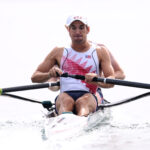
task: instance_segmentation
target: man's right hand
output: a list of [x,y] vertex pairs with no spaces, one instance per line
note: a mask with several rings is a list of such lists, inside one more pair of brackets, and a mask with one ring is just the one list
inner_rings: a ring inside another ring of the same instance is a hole
[[[50,78],[48,81],[49,82],[57,82],[61,79],[57,76],[59,75],[59,77],[62,73],[62,70],[56,66],[55,66],[49,70],[49,74]],[[50,90],[54,91],[58,91],[60,88],[60,86],[55,86],[53,87],[49,87]]]
[[[62,72],[63,73],[61,69],[56,66],[52,67],[49,71],[49,75],[50,79],[52,77],[58,77],[61,76]],[[58,75],[59,75],[60,76],[58,76]]]

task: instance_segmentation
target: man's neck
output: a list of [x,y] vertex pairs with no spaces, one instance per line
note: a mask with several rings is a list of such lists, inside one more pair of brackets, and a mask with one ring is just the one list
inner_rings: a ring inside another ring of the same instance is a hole
[[88,41],[85,43],[72,43],[71,46],[75,51],[81,52],[85,52],[90,49],[90,45],[91,46]]

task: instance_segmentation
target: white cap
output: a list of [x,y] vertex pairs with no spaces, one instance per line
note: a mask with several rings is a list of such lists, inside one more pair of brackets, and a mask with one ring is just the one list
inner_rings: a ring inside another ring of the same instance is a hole
[[78,21],[76,20],[80,21],[86,25],[88,25],[87,18],[82,16],[77,16],[73,15],[75,16],[70,16],[68,17],[66,22],[66,26],[70,26],[72,22],[73,23],[74,21]]

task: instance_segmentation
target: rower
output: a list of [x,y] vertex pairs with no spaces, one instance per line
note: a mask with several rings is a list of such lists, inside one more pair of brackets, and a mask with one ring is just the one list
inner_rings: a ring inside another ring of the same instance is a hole
[[[108,50],[109,55],[111,60],[111,64],[113,68],[115,76],[115,79],[121,79],[121,80],[125,79],[125,75],[123,69],[122,69],[117,61],[110,51]],[[98,105],[102,104],[104,101],[103,93],[102,92],[101,88],[98,88],[96,93],[95,96],[96,96],[98,101]],[[61,79],[58,77],[52,77],[47,81],[50,82],[57,82]],[[52,86],[54,87],[49,87],[50,90],[54,91],[58,91],[60,88],[60,86]],[[58,65],[55,65],[51,70],[51,72],[57,72],[57,68],[59,68]],[[88,41],[91,43],[101,47],[101,46],[105,47],[105,45],[103,44],[95,43],[91,41]],[[103,76],[103,73],[100,75]]]
[[[112,67],[111,62],[107,48],[103,46],[95,46],[87,40],[87,36],[90,30],[90,28],[85,17],[79,16],[69,16],[66,23],[66,28],[70,36],[71,40],[71,45],[68,47],[55,47],[48,55],[43,62],[39,65],[37,69],[32,76],[32,82],[46,82],[49,78],[57,76],[56,71],[60,75],[65,72],[67,72],[70,74],[80,74],[85,76],[85,81],[77,80],[79,79],[65,78],[61,77],[60,82],[60,93],[56,101],[56,110],[59,115],[63,113],[69,112],[73,112],[80,116],[86,116],[91,113],[96,111],[98,104],[96,97],[95,99],[95,94],[98,87],[110,88],[114,85],[98,82],[92,82],[93,78],[99,76],[103,73],[104,77],[109,78],[115,78],[114,72]],[[54,65],[58,65],[60,67],[53,72],[51,69]]]

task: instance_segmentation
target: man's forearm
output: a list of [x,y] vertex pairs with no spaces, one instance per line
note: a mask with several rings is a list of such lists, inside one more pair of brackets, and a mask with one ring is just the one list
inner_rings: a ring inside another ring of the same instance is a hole
[[38,82],[36,83],[46,82],[50,77],[49,72],[44,72],[46,73],[40,72],[35,72],[32,76],[31,78],[32,82]]

